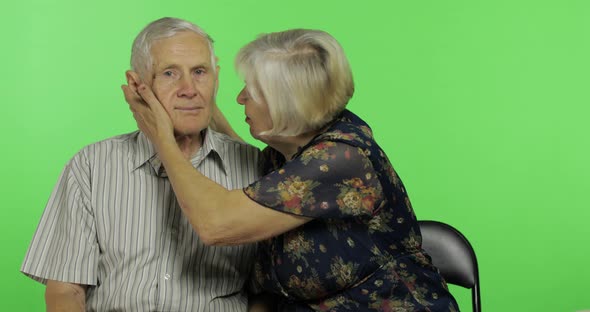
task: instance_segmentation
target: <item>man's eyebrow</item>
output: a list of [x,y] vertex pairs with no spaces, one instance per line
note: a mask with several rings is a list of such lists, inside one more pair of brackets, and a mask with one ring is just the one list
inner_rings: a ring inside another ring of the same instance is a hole
[[194,66],[191,68],[210,68],[211,66],[211,64],[207,63],[203,62],[205,63],[201,63]]
[[[172,69],[176,69],[181,68],[181,66],[175,63],[171,63],[167,64],[162,64],[153,67],[157,70]],[[209,63],[205,62],[194,65],[190,68],[193,69],[200,68],[204,68],[208,69],[212,67],[211,66]]]
[[173,69],[176,69],[180,67],[178,64],[173,63],[170,63],[166,64],[159,64],[153,68],[157,69],[155,70]]

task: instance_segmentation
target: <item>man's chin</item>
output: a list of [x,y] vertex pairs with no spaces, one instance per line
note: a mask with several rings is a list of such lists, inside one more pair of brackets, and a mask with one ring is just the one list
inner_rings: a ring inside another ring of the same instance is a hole
[[202,127],[204,128],[183,129],[174,129],[174,135],[176,138],[185,137],[199,137],[204,129],[206,129],[206,127]]

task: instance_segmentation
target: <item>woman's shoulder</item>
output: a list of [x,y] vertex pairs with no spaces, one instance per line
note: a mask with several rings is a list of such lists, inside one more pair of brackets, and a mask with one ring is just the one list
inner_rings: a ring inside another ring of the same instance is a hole
[[262,150],[261,155],[259,159],[259,169],[264,175],[282,166],[285,162],[285,158],[280,152],[273,148],[268,146]]
[[348,110],[345,110],[336,117],[334,121],[325,132],[318,136],[316,141],[335,141],[345,143],[356,146],[362,147],[367,145],[371,146],[374,142],[373,134],[371,129],[367,123],[355,114]]

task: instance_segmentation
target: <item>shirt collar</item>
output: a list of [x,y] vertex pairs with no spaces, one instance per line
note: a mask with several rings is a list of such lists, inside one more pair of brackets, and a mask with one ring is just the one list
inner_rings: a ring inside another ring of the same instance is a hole
[[[202,146],[191,159],[192,166],[196,168],[206,157],[214,157],[220,164],[225,173],[228,174],[229,170],[228,162],[229,163],[227,152],[222,137],[223,135],[208,128],[201,131],[205,138]],[[133,157],[133,162],[132,171],[133,171],[144,165],[149,164],[156,175],[166,176],[160,161],[156,153],[155,147],[143,133],[139,131],[136,139],[137,145],[136,153]]]

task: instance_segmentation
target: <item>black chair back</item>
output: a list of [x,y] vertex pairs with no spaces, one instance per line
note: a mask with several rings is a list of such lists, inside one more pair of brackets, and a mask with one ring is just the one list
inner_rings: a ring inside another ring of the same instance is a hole
[[449,225],[441,222],[422,220],[418,222],[422,236],[422,247],[432,258],[433,263],[440,271],[445,280],[449,283],[461,286],[472,290],[472,304],[474,312],[481,312],[481,303],[479,281],[479,274],[476,256],[473,248],[469,242],[461,232]]

